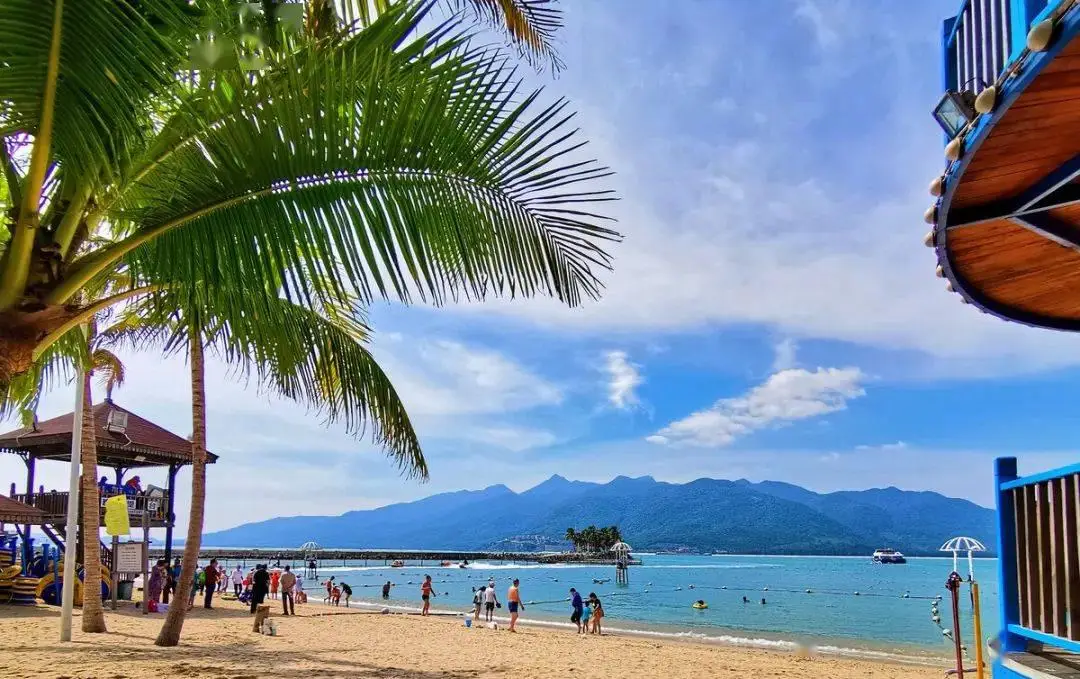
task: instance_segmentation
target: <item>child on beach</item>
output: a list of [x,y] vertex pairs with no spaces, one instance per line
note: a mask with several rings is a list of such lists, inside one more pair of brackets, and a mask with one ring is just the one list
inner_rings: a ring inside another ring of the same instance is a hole
[[337,606],[340,604],[341,590],[338,586],[334,586],[331,592],[331,605]]
[[423,604],[422,612],[421,614],[425,616],[429,614],[430,603],[430,599],[432,596],[436,596],[433,590],[432,579],[430,575],[426,575],[423,583],[421,587],[421,593]]
[[275,570],[270,573],[270,594],[272,599],[277,599],[279,586],[280,583],[281,571]]
[[592,614],[591,605],[591,600],[586,602],[583,608],[581,616],[581,623],[579,631],[580,633],[585,634],[589,633],[590,629],[590,619]]
[[324,599],[324,603],[330,603],[332,599],[332,592],[335,584],[333,575],[324,583],[327,595]]

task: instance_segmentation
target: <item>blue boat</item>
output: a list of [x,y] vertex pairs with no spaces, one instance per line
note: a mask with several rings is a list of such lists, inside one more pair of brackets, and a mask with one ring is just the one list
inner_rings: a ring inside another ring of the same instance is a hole
[[[1080,39],[1080,3],[1075,0],[965,0],[956,15],[944,21],[942,32],[942,95],[932,113],[945,133],[945,167],[929,184],[935,200],[923,217],[932,228],[923,241],[937,254],[936,274],[962,303],[1011,322],[1066,331],[1080,331]],[[999,630],[993,645],[993,679],[1024,677],[1080,677],[1080,464],[1019,476],[1016,458],[998,458],[995,471],[998,527]]]

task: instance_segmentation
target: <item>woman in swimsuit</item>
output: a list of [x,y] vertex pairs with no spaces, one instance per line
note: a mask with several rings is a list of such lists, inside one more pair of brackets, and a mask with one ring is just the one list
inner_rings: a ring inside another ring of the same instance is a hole
[[592,626],[591,633],[599,635],[602,635],[601,621],[604,616],[602,604],[600,600],[595,593],[591,593],[589,598],[593,611],[591,616]]
[[429,614],[430,598],[436,594],[433,591],[432,579],[430,575],[426,575],[423,583],[421,587],[422,599],[423,603],[422,614],[425,616]]

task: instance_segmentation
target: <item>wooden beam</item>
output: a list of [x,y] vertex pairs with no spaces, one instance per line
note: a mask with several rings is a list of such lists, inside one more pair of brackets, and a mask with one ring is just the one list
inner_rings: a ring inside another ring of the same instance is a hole
[[1064,247],[1080,251],[1080,228],[1047,213],[1033,213],[1022,216],[1013,217],[1012,221],[1035,233]]

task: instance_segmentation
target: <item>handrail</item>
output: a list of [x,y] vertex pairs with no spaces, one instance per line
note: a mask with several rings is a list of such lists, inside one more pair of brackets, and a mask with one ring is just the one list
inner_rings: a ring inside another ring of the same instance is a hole
[[[15,500],[36,508],[44,512],[47,517],[66,516],[69,493],[65,492],[51,491],[52,492],[16,493],[10,497]],[[148,511],[151,521],[162,522],[167,519],[167,505],[168,495],[166,490],[161,496],[150,496],[143,494],[135,494],[127,495],[128,512],[136,514],[144,511]],[[109,495],[103,494],[101,498],[102,505],[108,499]]]
[[995,476],[998,502],[1000,601],[1003,627],[1002,646],[1004,651],[1023,650],[1028,640],[1070,651],[1080,651],[1080,464],[1070,465],[1024,477],[1017,476],[1014,458],[997,459]]

